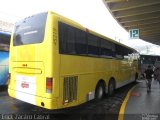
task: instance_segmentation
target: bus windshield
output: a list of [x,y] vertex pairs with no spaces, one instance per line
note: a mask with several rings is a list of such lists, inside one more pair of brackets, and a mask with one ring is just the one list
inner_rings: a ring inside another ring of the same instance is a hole
[[24,19],[16,23],[14,32],[13,45],[16,46],[30,44],[40,43],[43,42],[44,37],[45,27],[47,15],[47,13],[40,13],[42,14],[38,14]]

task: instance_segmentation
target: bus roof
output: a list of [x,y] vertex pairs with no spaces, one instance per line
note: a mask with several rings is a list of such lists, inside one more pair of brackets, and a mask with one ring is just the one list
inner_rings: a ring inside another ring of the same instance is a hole
[[[79,28],[92,34],[100,37],[105,39],[109,40],[109,41],[122,46],[127,48],[133,51],[138,52],[138,51],[128,46],[118,42],[112,39],[101,34],[89,29],[82,25],[77,22],[75,22],[75,21],[68,18],[64,16],[52,11],[48,11],[49,14],[54,14],[58,16],[65,21],[68,21],[66,22],[74,26],[75,27]],[[10,35],[11,34],[7,33],[2,32],[2,33]],[[32,17],[34,16],[33,14]],[[28,17],[24,18],[25,19]]]

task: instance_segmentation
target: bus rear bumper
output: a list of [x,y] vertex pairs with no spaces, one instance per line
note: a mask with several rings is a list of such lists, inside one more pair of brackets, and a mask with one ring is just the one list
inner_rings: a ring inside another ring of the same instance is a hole
[[18,91],[8,88],[8,90],[9,96],[10,96],[17,99],[31,104],[41,107],[48,109],[58,109],[57,106],[57,99],[54,98],[52,99],[42,97],[30,94]]

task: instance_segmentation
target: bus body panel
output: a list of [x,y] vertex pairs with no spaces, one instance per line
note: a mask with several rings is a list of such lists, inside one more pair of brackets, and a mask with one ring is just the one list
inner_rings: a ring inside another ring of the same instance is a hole
[[[130,80],[130,82],[134,81],[136,71],[132,72],[130,71],[133,71],[133,67],[129,66],[129,63],[126,61],[125,65],[123,65],[120,60],[116,60],[101,58],[97,58],[81,56],[67,55],[61,55],[61,59],[60,76],[61,77],[60,81],[63,81],[65,77],[72,76],[77,76],[78,78],[78,99],[79,103],[83,103],[87,101],[86,94],[86,93],[93,92],[94,92],[97,84],[100,79],[105,80],[107,86],[110,80],[113,76],[116,80],[116,84],[126,82]],[[62,82],[60,86],[64,86]]]
[[8,84],[8,80],[9,66],[9,45],[11,36],[10,33],[6,32],[0,31],[0,86],[6,85]]
[[8,80],[8,74],[9,70],[8,65],[8,61],[9,53],[6,51],[0,51],[0,85],[6,85]]

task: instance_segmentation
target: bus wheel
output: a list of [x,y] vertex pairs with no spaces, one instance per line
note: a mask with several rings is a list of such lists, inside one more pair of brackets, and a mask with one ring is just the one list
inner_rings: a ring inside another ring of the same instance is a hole
[[114,94],[115,88],[115,84],[113,80],[110,80],[108,87],[108,96],[112,96]]
[[105,87],[103,83],[101,82],[99,82],[96,88],[95,95],[95,99],[98,100],[102,99],[104,97]]

